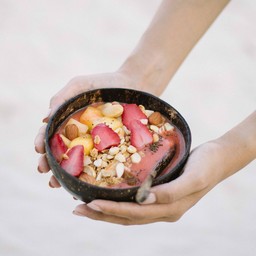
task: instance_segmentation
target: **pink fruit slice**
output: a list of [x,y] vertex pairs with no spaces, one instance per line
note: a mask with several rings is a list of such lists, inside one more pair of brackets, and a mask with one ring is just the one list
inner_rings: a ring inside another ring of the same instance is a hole
[[57,162],[61,162],[61,161],[63,157],[63,153],[64,155],[67,150],[67,147],[64,142],[60,135],[60,134],[56,133],[52,138],[50,142],[50,146],[52,153],[54,157],[57,161]]
[[122,121],[125,126],[130,130],[131,130],[130,127],[133,120],[137,120],[140,121],[142,119],[147,119],[147,117],[142,111],[139,107],[138,105],[134,104],[124,104],[123,106],[124,110],[122,116]]
[[146,125],[143,125],[140,121],[136,120],[134,120],[130,123],[131,139],[130,137],[131,145],[132,145],[138,149],[141,149],[146,145],[153,142],[153,136]]
[[94,143],[94,147],[98,150],[101,151],[105,149],[109,148],[112,146],[116,146],[120,144],[120,138],[118,134],[111,129],[111,128],[104,124],[99,124],[93,128],[91,132],[91,134],[93,138]]
[[70,174],[74,176],[78,176],[83,170],[84,152],[84,148],[82,145],[78,145],[73,147],[67,152],[67,159],[63,159],[60,165],[65,170]]

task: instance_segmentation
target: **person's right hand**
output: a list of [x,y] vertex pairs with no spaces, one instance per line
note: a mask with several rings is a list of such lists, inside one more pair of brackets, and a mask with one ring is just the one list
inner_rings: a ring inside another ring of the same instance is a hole
[[[88,90],[99,88],[114,88],[112,87],[121,88],[128,88],[139,89],[135,80],[129,76],[122,72],[116,72],[112,73],[100,74],[97,75],[81,76],[73,78],[68,84],[55,95],[50,100],[49,114],[43,118],[44,125],[40,129],[34,143],[36,152],[41,154],[38,165],[38,171],[42,173],[47,173],[50,169],[46,159],[45,153],[44,142],[45,131],[47,123],[50,117],[55,113],[59,106],[69,99],[79,94]],[[53,175],[50,179],[49,185],[52,187],[60,187],[60,185]]]

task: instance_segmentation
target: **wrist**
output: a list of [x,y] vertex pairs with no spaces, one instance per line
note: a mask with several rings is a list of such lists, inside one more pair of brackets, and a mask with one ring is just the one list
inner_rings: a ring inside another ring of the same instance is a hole
[[118,72],[124,74],[132,80],[134,81],[134,87],[139,90],[147,91],[159,97],[164,90],[170,79],[169,75],[166,71],[166,67],[165,58],[161,56],[161,52],[152,52],[146,49],[148,47],[143,47],[143,49],[136,49],[135,52],[130,55],[124,62],[119,69]]
[[244,167],[256,158],[256,111],[253,113],[242,122],[238,125],[219,138],[215,140],[215,143],[219,145],[219,149],[222,156],[223,154],[223,163],[225,171],[223,174],[223,179],[227,178],[238,171]]

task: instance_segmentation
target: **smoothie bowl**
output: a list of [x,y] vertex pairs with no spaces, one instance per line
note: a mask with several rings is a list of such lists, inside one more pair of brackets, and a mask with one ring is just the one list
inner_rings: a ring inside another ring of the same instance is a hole
[[171,181],[179,176],[189,155],[191,143],[191,137],[190,130],[186,122],[179,112],[167,103],[152,95],[144,92],[130,89],[112,88],[105,88],[85,92],[69,100],[62,105],[51,118],[47,126],[45,140],[46,155],[50,167],[54,175],[62,186],[76,198],[87,203],[95,199],[102,199],[118,201],[135,201],[135,197],[139,187],[150,173],[154,170],[158,170],[158,174],[153,182],[153,186]]

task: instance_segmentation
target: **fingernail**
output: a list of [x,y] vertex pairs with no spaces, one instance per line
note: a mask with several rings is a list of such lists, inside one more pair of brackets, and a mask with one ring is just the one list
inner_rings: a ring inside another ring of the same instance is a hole
[[48,183],[51,188],[56,188],[51,184],[50,180],[49,183]]
[[156,197],[154,193],[150,193],[146,199],[146,200],[141,203],[142,204],[151,204],[156,202]]
[[101,212],[102,211],[99,206],[93,203],[91,203],[87,204],[88,207],[96,211]]
[[51,112],[51,109],[49,108],[46,113],[44,118],[43,118],[42,122],[46,122],[47,121],[49,116]]
[[75,210],[74,209],[72,213],[77,216],[85,216],[83,214]]
[[39,165],[37,169],[39,173],[43,173],[43,172],[40,168],[40,167]]

